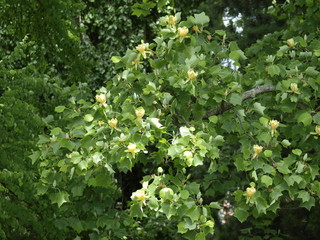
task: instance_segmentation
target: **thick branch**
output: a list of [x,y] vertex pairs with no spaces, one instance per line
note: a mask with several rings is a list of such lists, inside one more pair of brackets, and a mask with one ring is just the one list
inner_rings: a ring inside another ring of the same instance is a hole
[[[246,99],[255,97],[257,95],[262,93],[275,91],[276,87],[272,85],[265,85],[261,86],[258,86],[253,89],[247,91],[242,94],[242,101],[246,100]],[[226,102],[222,102],[220,106],[217,108],[211,111],[206,114],[206,118],[210,117],[210,116],[222,114],[224,112],[232,108],[234,106],[231,104]]]

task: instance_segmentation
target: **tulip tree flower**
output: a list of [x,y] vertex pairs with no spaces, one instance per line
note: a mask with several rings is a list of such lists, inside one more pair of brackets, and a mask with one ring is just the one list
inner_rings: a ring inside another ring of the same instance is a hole
[[276,130],[279,126],[280,122],[276,120],[270,120],[269,124],[271,128],[271,135],[274,136],[276,132]]
[[177,19],[176,18],[175,16],[169,15],[171,16],[167,16],[166,21],[169,25],[174,25],[175,24]]
[[249,186],[246,190],[246,194],[244,194],[248,197],[252,197],[256,192],[256,191],[255,187],[250,187],[249,189]]
[[291,38],[292,39],[288,39],[287,42],[288,46],[292,47],[295,46],[295,43],[293,39]]
[[112,128],[116,128],[117,126],[118,120],[116,118],[112,118],[112,119],[108,121],[109,126]]
[[185,37],[188,33],[189,32],[188,28],[184,26],[185,27],[179,27],[178,30],[178,35],[181,37]]
[[253,159],[257,158],[260,152],[261,153],[263,149],[263,147],[258,145],[254,145],[253,148],[254,154],[252,158]]
[[137,147],[136,144],[131,143],[127,146],[127,150],[124,152],[129,152],[133,154],[139,152],[140,152],[140,150],[135,148]]
[[144,108],[140,107],[135,110],[135,111],[137,118],[143,118],[144,114],[145,116],[145,112]]
[[291,92],[298,94],[300,94],[299,89],[297,83],[292,83],[291,82],[290,87]]
[[196,72],[190,69],[189,71],[188,69],[188,78],[191,80],[195,79],[198,75],[198,72]]
[[96,101],[100,103],[105,103],[106,101],[106,94],[102,94],[102,93],[98,95],[96,95]]
[[[137,46],[136,49],[143,57],[143,58],[147,58],[147,55],[145,54],[150,53],[152,52],[148,51],[149,45],[148,43],[143,43],[143,42]],[[136,63],[136,60],[135,61]]]

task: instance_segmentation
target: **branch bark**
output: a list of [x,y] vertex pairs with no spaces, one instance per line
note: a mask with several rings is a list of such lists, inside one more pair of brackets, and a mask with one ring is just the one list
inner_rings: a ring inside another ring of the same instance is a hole
[[[252,89],[245,92],[241,95],[242,97],[242,101],[244,101],[249,98],[252,98],[259,94],[263,94],[262,93],[275,91],[276,87],[272,85],[261,85],[263,86],[258,86]],[[220,106],[217,108],[211,111],[206,114],[205,118],[209,118],[211,116],[215,115],[219,115],[228,110],[232,108],[234,106],[231,104],[226,102],[222,102]]]

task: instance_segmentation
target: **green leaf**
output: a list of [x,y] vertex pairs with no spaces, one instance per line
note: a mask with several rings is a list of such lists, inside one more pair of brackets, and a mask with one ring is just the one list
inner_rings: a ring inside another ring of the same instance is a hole
[[316,113],[313,117],[314,124],[315,123],[319,125],[320,125],[320,112]]
[[41,154],[40,151],[37,151],[33,152],[30,156],[29,154],[29,158],[32,160],[32,164],[34,164],[39,158]]
[[238,61],[240,58],[244,60],[248,58],[245,56],[243,51],[241,50],[233,50],[235,51],[231,51],[229,54],[229,58],[235,61]]
[[51,135],[52,135],[56,136],[60,134],[61,132],[62,134],[62,129],[58,127],[54,128],[51,130],[50,136]]
[[276,65],[272,65],[268,66],[268,72],[271,76],[272,77],[276,75],[279,75],[280,73],[280,68]]
[[309,192],[302,190],[300,192],[299,190],[298,197],[298,198],[302,199],[303,202],[305,202],[309,201],[310,197],[310,196]]
[[261,182],[267,187],[268,187],[273,184],[273,181],[271,177],[267,175],[263,175],[261,178]]
[[196,240],[206,240],[206,236],[204,232],[199,232],[201,233],[197,233],[195,239]]
[[121,61],[123,59],[119,56],[113,56],[112,55],[111,60],[113,63],[117,63]]
[[60,208],[62,204],[63,204],[69,201],[69,194],[67,192],[61,191],[57,193],[52,193],[49,195],[49,199],[50,199],[52,203],[57,203],[58,207]]
[[180,193],[180,197],[183,199],[187,199],[189,196],[189,192],[186,190],[182,190]]
[[210,122],[214,123],[215,125],[218,121],[218,117],[214,115],[215,116],[211,116],[208,118]]
[[58,106],[56,107],[55,108],[55,112],[60,113],[64,111],[66,107],[64,106]]
[[140,204],[139,203],[135,203],[131,205],[130,210],[130,214],[132,217],[136,217],[140,218],[143,217],[143,210]]
[[264,213],[265,215],[266,211],[266,210],[268,206],[266,199],[262,198],[263,197],[258,197],[257,199],[256,197],[255,203],[259,214]]
[[184,222],[180,222],[178,225],[178,233],[179,233],[183,234],[187,232],[188,230],[186,227],[186,222],[182,221]]
[[267,157],[271,157],[273,153],[271,150],[265,150],[264,152],[264,156]]
[[218,209],[222,209],[222,208],[219,204],[218,202],[211,202],[209,205],[210,208]]
[[292,153],[298,156],[300,156],[302,153],[303,152],[299,149],[296,149],[292,150]]
[[285,139],[280,143],[286,148],[292,144],[286,139]]
[[303,125],[306,126],[307,126],[311,124],[312,122],[312,116],[307,112],[300,114],[298,118],[298,122],[301,123],[305,124]]
[[314,197],[310,197],[309,201],[303,202],[304,203],[300,204],[300,207],[303,207],[310,211],[310,210],[314,205],[315,207],[315,199]]
[[243,97],[238,94],[234,93],[232,93],[230,99],[230,103],[234,105],[241,105]]
[[194,205],[195,206],[193,206],[185,213],[185,217],[186,216],[190,217],[191,221],[194,222],[198,220],[200,216],[200,214],[199,207]]
[[91,114],[87,114],[84,116],[84,120],[88,122],[94,121],[92,120],[94,119],[93,116]]
[[319,74],[319,70],[318,72],[315,67],[308,67],[305,71],[306,74],[313,77],[317,76]]
[[226,34],[226,32],[222,30],[215,30],[215,33],[221,36],[227,35]]
[[194,20],[195,18],[194,23],[197,25],[203,25],[201,26],[205,25],[205,24],[210,22],[210,18],[203,12],[199,14],[195,14],[194,16]]
[[242,223],[248,218],[249,214],[247,211],[241,208],[236,208],[234,214],[235,217]]
[[267,108],[263,106],[259,103],[257,102],[252,106],[254,106],[254,110],[258,113],[262,115],[264,115],[264,110]]

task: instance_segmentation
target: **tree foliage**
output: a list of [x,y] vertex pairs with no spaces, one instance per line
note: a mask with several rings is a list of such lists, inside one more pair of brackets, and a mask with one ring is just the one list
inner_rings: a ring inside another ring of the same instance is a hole
[[[87,34],[79,32],[78,53],[66,57],[97,61],[108,48],[117,48],[111,39],[116,39],[122,44],[130,46],[121,57],[122,49],[115,49],[116,56],[110,57],[118,73],[93,95],[86,82],[68,87],[61,79],[68,79],[67,74],[60,74],[54,63],[61,63],[54,54],[42,72],[37,66],[39,52],[49,52],[50,47],[43,47],[37,42],[44,36],[32,37],[33,31],[24,31],[31,36],[5,46],[16,46],[2,57],[0,69],[1,85],[0,103],[3,139],[1,144],[0,199],[0,236],[4,239],[20,239],[24,237],[46,239],[197,239],[262,239],[302,239],[300,235],[286,225],[288,209],[296,209],[292,216],[309,215],[311,220],[305,227],[310,233],[310,239],[315,239],[318,230],[313,223],[319,211],[320,187],[318,149],[320,130],[320,116],[318,104],[320,43],[319,34],[319,6],[312,0],[287,1],[282,4],[273,3],[268,11],[280,20],[287,19],[284,29],[265,36],[247,49],[240,49],[237,42],[229,40],[226,32],[222,30],[208,31],[210,19],[205,13],[197,13],[185,18],[178,13],[161,17],[155,27],[144,25],[156,30],[154,41],[145,37],[144,33],[131,19],[104,15],[103,10],[125,12],[128,8],[97,1],[87,1],[85,6],[80,4],[84,10],[79,23],[88,27]],[[115,35],[126,32],[112,24],[114,20],[137,29],[138,43]],[[134,5],[135,15],[148,15],[156,7],[166,6],[145,0],[142,5]],[[102,71],[107,63],[93,66],[98,72],[93,86],[111,73]],[[37,6],[46,1],[35,1],[33,6]],[[73,3],[69,2],[66,8],[72,10]],[[104,22],[111,22],[106,32]],[[73,42],[73,37],[69,37],[69,44]],[[69,28],[64,25],[62,33]]]

